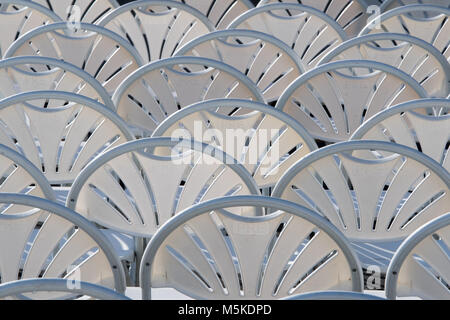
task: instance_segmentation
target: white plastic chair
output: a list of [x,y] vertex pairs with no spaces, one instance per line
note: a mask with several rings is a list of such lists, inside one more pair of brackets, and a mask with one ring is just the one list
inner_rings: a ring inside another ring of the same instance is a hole
[[450,245],[450,214],[447,209],[446,214],[431,221],[409,236],[402,244],[396,253],[388,269],[386,283],[386,296],[390,299],[395,299],[398,297],[418,297],[424,299],[431,299],[450,300],[450,289],[449,285],[450,281],[450,253],[449,249]]
[[[394,105],[403,102],[427,97],[426,92],[417,81],[402,71],[382,63],[366,60],[343,60],[322,65],[304,74],[295,80],[285,91],[278,101],[276,107],[292,116],[304,126],[312,136],[329,143],[348,140],[355,130],[368,119],[377,113]],[[364,74],[356,75],[363,70]]]
[[[226,29],[248,29],[267,33],[279,39],[284,42],[296,52],[300,57],[306,70],[314,68],[319,60],[328,52],[347,39],[347,35],[337,22],[321,11],[308,6],[304,6],[292,3],[278,3],[257,7],[248,11],[235,19]],[[287,9],[291,12],[291,16],[283,16]]]
[[[80,0],[76,1],[70,0],[31,0],[35,2],[47,7],[64,20],[73,21],[80,21],[90,23],[95,23],[114,8],[119,7],[119,3],[115,0],[104,0],[86,1]],[[75,9],[71,6],[76,6],[80,9]]]
[[[120,293],[124,293],[125,287],[124,272],[120,261],[114,253],[111,246],[95,225],[73,211],[63,206],[49,200],[23,195],[1,193],[0,198],[1,207],[0,222],[0,266],[2,283],[23,279],[44,278],[60,278],[68,280],[89,282],[113,289]],[[8,209],[11,204],[23,206],[24,210],[20,213],[9,213]],[[50,294],[46,294],[47,299],[56,298]],[[55,294],[57,298],[60,294]]]
[[48,23],[57,22],[61,20],[57,15],[45,7],[31,1],[23,0],[0,0],[0,27],[3,31],[0,35],[0,57],[2,57],[9,46],[21,35],[37,27]]
[[354,38],[343,43],[327,54],[319,63],[319,65],[334,61],[345,60],[356,60],[361,59],[372,60],[385,63],[400,69],[414,78],[424,87],[430,97],[445,97],[449,94],[450,72],[450,65],[442,54],[434,47],[428,43],[418,38],[406,34],[386,33],[375,33]]
[[211,22],[200,12],[194,8],[180,2],[175,1],[157,0],[143,0],[141,1],[133,1],[118,8],[107,15],[99,21],[99,25],[113,31],[129,41],[130,44],[134,46],[144,60],[148,62],[171,57],[177,48],[197,37],[209,33],[215,29]]
[[149,135],[166,117],[188,105],[205,100],[220,98],[229,98],[246,99],[260,102],[264,102],[264,98],[256,85],[240,71],[220,61],[197,57],[173,57],[153,62],[137,70],[124,81],[113,95],[113,101],[117,107],[117,112],[138,134]]
[[[111,242],[122,260],[130,263],[130,278],[137,282],[140,263],[145,246],[146,239],[151,238],[158,228],[180,211],[196,203],[219,197],[246,194],[260,194],[251,174],[234,159],[212,146],[190,141],[182,142],[168,138],[148,138],[124,144],[97,158],[80,173],[73,185],[67,198],[67,206],[86,216],[90,220],[106,228],[104,232]],[[259,212],[239,210],[235,212],[245,215],[263,214]],[[170,150],[169,156],[159,155],[158,151],[165,151]],[[134,240],[130,241],[125,237],[134,235]],[[180,147],[185,154],[178,154]]]
[[14,150],[9,148],[4,145],[0,144],[0,193],[19,193],[48,199],[52,201],[56,200],[53,190],[45,177],[38,168],[33,165],[30,161]]
[[[23,56],[4,59],[0,61],[0,99],[17,94],[30,91],[54,90],[59,91],[72,92],[98,101],[114,111],[115,107],[108,92],[102,86],[98,81],[85,71],[73,65],[58,59],[35,56]],[[48,70],[39,72],[36,70],[44,70]]]
[[432,5],[409,5],[396,8],[384,13],[378,18],[380,23],[380,28],[370,28],[371,22],[361,31],[360,35],[371,33],[387,32],[404,33],[417,37],[433,45],[449,60],[450,58],[450,48],[448,38],[450,31],[450,23],[448,20],[450,13],[449,8]]
[[[143,64],[143,60],[134,48],[130,45],[128,41],[117,34],[100,26],[85,23],[81,23],[75,29],[65,22],[59,22],[36,28],[18,38],[8,49],[3,57],[23,56],[25,55],[50,57],[63,60],[72,64],[86,71],[99,81],[111,95],[127,76],[137,69]],[[47,67],[46,69],[36,71],[48,71]]]
[[254,7],[254,6],[250,0],[205,0],[201,1],[195,0],[175,0],[177,1],[181,1],[197,9],[205,15],[213,24],[217,29],[225,29],[232,20],[243,13],[250,9]]
[[425,223],[437,217],[450,208],[449,188],[450,184],[450,173],[426,155],[408,147],[387,142],[377,141],[351,141],[331,145],[313,152],[302,159],[290,168],[280,180],[274,189],[273,196],[292,201],[312,209],[324,216],[336,226],[351,241],[365,268],[373,266],[379,267],[381,272],[385,272],[391,257],[399,242]]
[[[215,199],[189,208],[172,219],[157,232],[147,247],[141,264],[140,283],[144,300],[151,299],[151,288],[171,287],[193,298],[208,299],[278,299],[304,292],[316,290],[327,290],[362,291],[362,276],[359,263],[348,242],[339,231],[317,214],[305,208],[283,200],[266,197],[248,196]],[[242,217],[229,213],[229,209],[245,207],[262,208],[272,208],[276,213],[262,217]]]
[[[210,199],[229,195],[258,194],[258,189],[250,174],[234,159],[212,146],[189,140],[183,142],[169,138],[147,138],[124,144],[107,152],[90,163],[79,175],[71,188],[67,201],[67,206],[86,216],[90,220],[110,229],[136,236],[150,238],[158,228],[177,213],[194,204]],[[169,156],[157,155],[158,150],[172,150]],[[177,150],[182,147],[185,152],[180,155]],[[251,211],[244,214],[256,214]]]
[[[126,296],[108,288],[87,282],[61,279],[56,278],[54,279],[38,278],[40,279],[30,279],[7,282],[7,283],[0,284],[0,300],[35,300],[46,299],[50,298],[46,294],[61,293],[61,296],[57,297],[59,299],[72,300],[77,299],[84,300],[88,299],[105,300],[132,300]],[[63,293],[67,293],[67,295],[62,294]]]
[[303,66],[299,56],[288,46],[283,42],[274,37],[267,34],[255,31],[231,29],[214,32],[208,34],[197,38],[189,42],[177,50],[174,55],[179,56],[198,56],[218,60],[230,65],[239,70],[251,79],[260,89],[268,103],[276,102],[282,93],[289,84],[304,72]]
[[[71,93],[54,91],[37,91],[24,93],[7,98],[0,101],[0,142],[26,156],[34,165],[42,170],[49,181],[53,184],[70,184],[89,161],[99,154],[117,145],[133,139],[132,135],[128,130],[126,125],[113,111],[101,104],[91,99]],[[42,105],[36,108],[37,103]]]
[[450,126],[450,101],[447,99],[425,99],[408,102],[398,105],[381,112],[370,119],[359,128],[355,132],[350,140],[375,140],[395,142],[423,152],[438,162],[446,169],[450,172],[450,163],[449,146],[450,134],[449,130]]
[[[187,107],[173,114],[160,124],[153,133],[153,137],[163,136],[175,138],[180,134],[186,139],[192,138],[198,141],[213,144],[240,161],[252,175],[260,189],[273,187],[285,171],[299,159],[317,148],[316,144],[306,131],[291,117],[269,106],[259,103],[245,100],[225,99],[218,99],[198,103]],[[216,112],[219,108],[227,108],[239,110],[246,114],[238,116],[224,116]]]
[[[299,0],[262,0],[257,4],[259,6],[271,3],[281,2],[286,3],[300,3],[304,5],[313,7],[325,13],[335,20],[345,30],[349,37],[355,37],[367,23],[368,16],[366,11],[367,5],[364,0],[348,1],[350,0]],[[290,15],[286,12],[285,17]]]

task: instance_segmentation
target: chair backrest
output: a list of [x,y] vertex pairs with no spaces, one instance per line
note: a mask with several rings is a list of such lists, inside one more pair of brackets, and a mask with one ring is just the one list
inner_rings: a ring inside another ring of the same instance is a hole
[[[305,129],[289,116],[267,105],[246,100],[224,99],[218,99],[198,103],[185,108],[173,114],[158,126],[153,133],[153,137],[163,136],[175,138],[181,136],[185,139],[193,139],[207,143],[212,143],[243,164],[246,169],[251,173],[259,188],[273,187],[285,171],[299,159],[317,148],[315,141],[311,138]],[[235,116],[225,116],[215,111],[226,107],[242,111],[245,115]]]
[[450,249],[450,213],[446,207],[447,213],[431,221],[409,236],[402,244],[394,256],[388,269],[386,281],[386,295],[388,299],[395,299],[398,297],[419,297],[423,299],[439,299],[450,300]]
[[[117,7],[119,7],[118,1],[114,0],[106,0],[84,1],[62,0],[31,0],[33,1],[47,7],[60,17],[61,19],[71,21],[80,21],[90,23],[96,23],[99,19],[112,10]],[[73,6],[77,6],[74,9]]]
[[[53,91],[37,91],[19,94],[0,101],[0,142],[24,155],[36,166],[42,170],[49,181],[53,184],[70,184],[89,161],[99,154],[119,144],[134,139],[126,125],[113,111],[94,100],[73,93]],[[36,108],[37,103],[42,105]]]
[[[328,146],[311,153],[292,166],[275,187],[273,196],[292,201],[312,209],[326,217],[352,241],[389,241],[402,240],[425,223],[442,214],[443,208],[449,208],[450,202],[449,192],[450,182],[450,173],[432,159],[416,150],[404,146],[382,141],[351,141]],[[390,154],[384,156],[379,153],[383,151]]]
[[178,1],[158,0],[143,0],[139,1],[133,1],[120,7],[106,15],[99,23],[99,25],[117,33],[128,40],[136,49],[144,60],[148,62],[170,57],[172,56],[176,49],[193,39],[200,36],[208,33],[216,29],[206,16],[196,9]]
[[6,31],[1,33],[0,38],[0,58],[4,55],[8,47],[21,35],[37,27],[48,23],[62,21],[59,17],[50,10],[43,6],[31,1],[23,0],[0,0],[0,29]]
[[265,33],[249,30],[230,29],[214,32],[208,34],[197,38],[189,42],[175,52],[176,56],[198,56],[218,60],[230,65],[241,71],[253,81],[260,89],[268,103],[276,102],[289,84],[304,72],[300,57],[288,46],[283,42],[276,38]]
[[[23,35],[13,42],[6,52],[4,57],[8,57],[28,55],[35,56],[45,56],[60,59],[70,63],[86,71],[99,81],[111,95],[126,77],[142,65],[143,61],[137,51],[132,47],[128,41],[112,31],[96,25],[85,23],[80,23],[75,30],[66,22],[58,22],[36,28]],[[36,71],[48,71],[47,67],[46,69]]]
[[246,99],[261,102],[265,102],[260,90],[251,80],[238,70],[220,61],[197,57],[173,57],[153,62],[142,67],[132,74],[122,83],[113,96],[113,101],[117,107],[117,113],[132,127],[138,128],[148,135],[168,116],[184,107],[200,101],[218,98],[229,98]]
[[8,282],[0,285],[0,299],[6,299],[11,300],[15,299],[22,300],[34,300],[47,299],[49,298],[48,293],[67,293],[67,295],[58,296],[58,299],[64,298],[66,300],[80,299],[113,300],[132,300],[126,296],[108,288],[87,282],[62,279],[57,278],[53,279],[40,278],[36,279],[28,279]]
[[[145,250],[141,264],[140,277],[143,299],[151,298],[150,288],[171,287],[191,297],[205,299],[278,299],[304,292],[319,290],[327,290],[362,291],[362,277],[360,265],[348,242],[340,232],[324,219],[312,211],[289,202],[268,197],[248,196],[241,196],[216,199],[188,208],[164,225],[154,236]],[[231,214],[228,210],[235,207],[272,208],[276,213],[261,217],[244,217]]]
[[[0,198],[1,207],[0,222],[0,270],[2,283],[21,279],[40,278],[58,278],[83,281],[98,284],[115,290],[121,293],[125,291],[125,277],[122,265],[105,236],[90,222],[75,212],[63,206],[49,200],[23,195],[1,193]],[[20,205],[25,208],[23,212],[10,214],[8,209],[11,204]]]
[[[279,2],[288,3],[300,3],[304,5],[313,7],[325,13],[335,20],[346,32],[349,37],[353,37],[357,35],[366,24],[368,17],[366,10],[367,5],[364,0],[351,1],[343,0],[300,0],[302,1],[294,0],[261,0],[258,4],[258,6]],[[289,16],[289,12],[285,12],[284,16]]]
[[225,29],[229,24],[233,20],[240,15],[250,9],[254,7],[253,3],[249,0],[223,0],[219,1],[215,0],[205,0],[201,1],[195,0],[175,0],[180,1],[197,9],[205,15],[212,23],[217,29]]
[[[347,35],[337,22],[321,11],[308,6],[303,6],[299,4],[289,3],[277,3],[254,8],[236,18],[226,29],[248,29],[267,33],[279,39],[284,42],[296,52],[301,58],[304,67],[308,70],[314,68],[323,55],[347,39]],[[291,16],[286,17],[279,14],[280,11],[283,14],[287,10],[291,11]]]
[[54,193],[48,181],[38,168],[33,165],[30,161],[20,154],[12,149],[0,144],[0,193],[20,193],[48,199],[54,201],[56,198]]
[[[385,12],[398,7],[409,5],[423,4],[430,5],[435,5],[450,8],[450,4],[448,0],[384,0],[383,2],[382,0],[381,8],[383,12]],[[422,13],[422,15],[419,13],[415,13],[417,14],[412,14],[421,17],[425,17]]]
[[355,132],[350,140],[375,140],[395,142],[423,152],[441,164],[446,170],[450,171],[450,163],[449,146],[450,134],[449,130],[450,126],[450,101],[447,99],[424,99],[404,103],[393,107],[379,113],[370,119],[359,128]]
[[397,68],[410,75],[422,85],[430,97],[447,97],[450,86],[450,65],[442,54],[434,47],[428,43],[418,38],[406,34],[390,33],[375,33],[354,38],[343,43],[327,54],[318,64],[324,64],[332,61],[345,60],[356,60],[361,59],[372,60],[385,63]]
[[[450,13],[450,8],[433,5],[419,5],[411,5],[403,6],[390,10],[375,18],[379,20],[380,28],[371,28],[371,22],[361,31],[361,35],[372,33],[386,32],[403,33],[411,35],[421,39],[433,45],[449,60],[450,58],[450,47],[448,44],[448,35],[450,32],[450,23],[448,20]],[[420,14],[422,17],[416,17]]]
[[[67,199],[67,206],[86,216],[92,221],[109,228],[136,236],[151,237],[161,225],[182,210],[194,204],[214,198],[233,195],[258,194],[258,189],[250,174],[234,159],[212,146],[190,140],[182,141],[169,138],[147,138],[124,144],[106,153],[95,160],[82,171],[72,186]],[[167,148],[173,151],[169,156],[158,156],[158,150]],[[241,211],[244,214],[254,215],[259,213]],[[180,147],[186,152],[178,154]]]
[[341,291],[317,291],[319,292],[314,292],[301,294],[286,298],[283,300],[385,300],[385,299],[374,295],[361,293],[357,292]]
[[[426,92],[417,81],[402,71],[385,64],[368,60],[344,60],[324,64],[304,74],[295,80],[285,91],[277,103],[276,108],[289,114],[302,124],[315,138],[329,142],[346,141],[359,126],[375,114],[396,104],[403,102],[427,97]],[[361,75],[348,75],[349,70],[355,73],[365,70],[365,74]]]
[[[85,71],[71,64],[61,60],[52,58],[35,56],[22,56],[4,59],[0,61],[0,98],[8,97],[17,94],[29,91],[48,90],[53,90],[71,92],[96,100],[113,110],[116,110],[109,94],[95,78]],[[36,71],[44,69],[51,66],[51,70],[43,71]]]

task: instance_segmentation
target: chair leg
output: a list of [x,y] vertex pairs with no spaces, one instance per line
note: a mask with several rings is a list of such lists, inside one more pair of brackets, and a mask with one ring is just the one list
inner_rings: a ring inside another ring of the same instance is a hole
[[139,286],[139,277],[140,267],[142,259],[145,249],[151,238],[149,238],[135,237],[135,257],[133,275],[134,273],[134,282],[136,286]]
[[145,248],[145,239],[141,237],[135,237],[135,257],[134,266],[135,264],[134,273],[134,277],[135,285],[139,287],[139,275],[140,265],[143,255]]
[[133,263],[125,260],[122,260],[122,264],[125,271],[126,283],[127,286],[134,286],[134,275],[133,277],[130,275],[134,274]]

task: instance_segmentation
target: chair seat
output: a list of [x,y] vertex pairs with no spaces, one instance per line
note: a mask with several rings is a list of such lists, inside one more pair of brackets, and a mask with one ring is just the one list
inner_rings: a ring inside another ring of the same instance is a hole
[[63,205],[65,205],[68,193],[69,193],[70,189],[70,187],[53,187],[53,189],[56,195],[57,202]]
[[[112,245],[114,250],[121,260],[132,261],[134,260],[134,240],[132,236],[127,235],[110,230],[106,229],[102,229],[103,234],[104,234]],[[54,187],[53,190],[55,191],[58,202],[64,205],[66,202],[67,196],[70,190],[70,187]]]
[[108,229],[101,229],[102,233],[106,236],[110,243],[113,247],[115,252],[119,257],[123,262],[123,260],[131,262],[134,260],[134,238],[131,236],[113,231]]
[[400,245],[402,241],[370,242],[362,242],[352,241],[352,246],[357,254],[363,268],[367,268],[371,266],[378,266],[381,270],[382,274],[385,274],[388,266],[395,252]]

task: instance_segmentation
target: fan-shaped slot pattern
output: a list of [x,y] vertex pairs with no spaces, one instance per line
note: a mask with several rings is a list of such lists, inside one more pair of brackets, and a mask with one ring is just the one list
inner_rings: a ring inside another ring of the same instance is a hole
[[[227,212],[230,208],[224,207],[192,215],[184,221],[179,221],[172,231],[161,236],[157,233],[158,246],[153,248],[155,253],[152,264],[146,263],[147,267],[152,266],[151,274],[153,287],[171,286],[184,293],[194,297],[232,299],[275,299],[297,293],[326,287],[348,289],[352,272],[342,250],[327,232],[303,218],[276,210],[277,213],[264,219],[239,219]],[[174,250],[183,255],[183,260],[176,258],[170,253]],[[163,235],[164,227],[159,232]]]
[[10,1],[3,1],[0,3],[3,7],[0,13],[0,26],[4,30],[10,30],[10,32],[4,32],[0,38],[0,56],[3,56],[10,45],[22,35],[35,28],[46,24],[60,21],[60,18],[49,10],[42,6],[32,3],[27,6],[25,1],[16,1],[12,0]]
[[419,162],[407,157],[390,153],[386,158],[375,160],[368,160],[343,153],[328,156],[318,159],[298,172],[288,180],[282,182],[286,189],[275,190],[274,194],[301,204],[319,212],[327,218],[353,240],[371,240],[394,239],[404,237],[410,233],[422,224],[438,216],[448,202],[448,188],[438,175]]
[[209,0],[200,2],[193,0],[177,0],[195,8],[205,15],[212,23],[217,29],[225,29],[234,19],[253,7],[253,5],[250,1],[244,0],[227,0],[223,1],[217,0]]
[[[54,69],[48,61],[40,63],[31,58],[27,64],[25,58],[22,62],[20,58],[11,58],[18,60],[15,66],[0,68],[0,76],[1,90],[0,95],[4,98],[27,91],[51,90],[60,91],[71,92],[85,96],[98,101],[111,107],[112,103],[106,91],[93,78],[88,80],[89,74],[82,72],[73,73],[71,70],[66,69],[61,65],[60,67],[53,65]],[[37,70],[43,70],[41,73]]]
[[52,101],[59,100],[60,107],[44,108],[35,107],[27,104],[26,101],[35,101],[36,97],[28,99],[24,98],[17,101],[4,104],[0,111],[2,119],[0,136],[2,143],[22,153],[41,170],[52,183],[71,183],[88,162],[101,153],[132,138],[126,128],[119,120],[109,115],[108,109],[100,104],[92,106],[94,102],[85,103],[77,103],[73,102],[61,106],[61,98],[52,99]]
[[[413,77],[427,92],[430,97],[446,97],[448,94],[448,81],[450,74],[450,69],[447,63],[438,50],[420,39],[408,35],[396,34],[382,33],[376,34],[366,35],[350,40],[339,46],[324,57],[320,63],[323,64],[331,61],[364,59],[376,61],[388,64],[401,70]],[[352,75],[350,70],[342,72]]]
[[216,63],[209,59],[186,57],[174,57],[150,64],[145,68],[141,69],[128,78],[115,93],[113,99],[117,106],[117,112],[129,125],[143,131],[145,136],[150,133],[168,116],[187,106],[200,101],[221,98],[234,98],[258,101],[264,100],[258,88],[240,72],[228,65]]
[[[115,0],[42,0],[32,0],[46,7],[58,15],[62,20],[92,23],[96,23],[104,16],[115,8],[119,6],[118,2]],[[73,6],[77,6],[79,10],[73,9]]]
[[[323,12],[335,20],[346,32],[351,37],[356,36],[365,25],[366,25],[368,17],[366,11],[365,4],[359,1],[339,0],[284,0],[263,0],[258,3],[258,6],[267,4],[280,2],[287,3],[298,3],[306,6],[310,6]],[[277,15],[286,16],[296,15],[288,9],[284,12],[277,12]]]
[[[242,100],[222,100],[211,102],[205,102],[193,105],[178,112],[166,120],[153,132],[153,136],[180,137],[187,139],[193,139],[214,145],[223,150],[244,165],[254,178],[260,187],[273,186],[285,171],[296,161],[316,148],[315,144],[306,132],[300,128],[294,120],[289,118],[270,107]],[[226,116],[217,112],[217,110],[232,109],[236,110],[237,115]]]
[[442,215],[448,205],[448,184],[445,170],[428,158],[420,160],[421,156],[417,159],[411,156],[402,155],[402,151],[396,152],[389,148],[379,152],[376,147],[337,153],[330,151],[341,146],[335,145],[321,155],[313,156],[318,150],[305,157],[290,169],[275,187],[273,196],[292,201],[318,212],[343,232],[351,241],[365,266],[376,265],[385,271],[400,241],[429,221]]
[[[5,282],[23,279],[36,278],[55,278],[70,279],[74,277],[79,280],[97,283],[113,289],[116,285],[114,271],[105,253],[98,243],[88,233],[65,218],[38,208],[29,207],[19,215],[14,215],[7,219],[3,218],[1,226],[2,248],[0,258],[1,281]],[[58,294],[50,294],[45,298],[58,298]]]
[[392,299],[405,296],[426,299],[446,298],[450,297],[450,275],[448,271],[450,263],[450,249],[449,251],[450,240],[448,236],[450,229],[448,225],[448,213],[425,225],[407,239],[396,254],[388,270],[387,287],[387,296]]
[[[415,103],[410,103],[402,104],[389,111],[385,111],[368,123],[357,130],[351,139],[379,140],[392,142],[404,145],[422,152],[428,155],[448,170],[449,166],[449,158],[448,154],[450,137],[448,135],[449,118],[448,114],[448,101],[441,99],[432,99],[430,100],[422,100]],[[436,141],[436,137],[442,138]]]
[[[5,193],[18,193],[36,196],[45,198],[46,197],[51,199],[54,195],[50,190],[48,182],[38,173],[37,174],[38,169],[25,167],[23,163],[20,163],[8,157],[2,155],[0,158],[0,192]],[[39,174],[39,178],[35,176]]]
[[176,49],[191,40],[201,35],[211,32],[214,28],[205,16],[197,10],[180,2],[172,1],[138,1],[123,6],[104,17],[98,24],[118,34],[127,39],[132,46],[134,46],[144,60],[149,62],[172,56]]
[[[104,28],[83,23],[76,29],[72,30],[64,23],[57,23],[51,25],[40,27],[20,38],[9,48],[6,54],[7,57],[27,55],[49,57],[66,61],[86,71],[100,82],[111,95],[119,84],[130,74],[142,65],[141,59],[135,50],[128,44],[126,40]],[[44,69],[36,71],[48,71],[48,69]]]
[[[152,235],[163,223],[188,206],[217,197],[257,193],[256,188],[237,172],[231,166],[225,159],[216,158],[208,154],[193,150],[185,146],[181,155],[175,150],[176,144],[171,147],[162,145],[156,148],[149,145],[149,151],[144,153],[145,146],[126,152],[119,152],[114,156],[108,156],[113,152],[108,152],[93,162],[73,185],[69,198],[68,204],[82,214],[103,226],[124,232],[142,236]],[[164,148],[164,156],[151,153]],[[154,139],[148,139],[149,143]]]
[[448,39],[445,35],[449,33],[450,23],[448,20],[450,9],[433,5],[421,5],[413,5],[395,8],[381,15],[381,29],[370,29],[366,26],[361,33],[362,34],[385,32],[391,32],[407,34],[417,37],[431,44],[439,50],[448,60],[450,56],[450,43]]
[[[334,22],[331,18],[319,11],[310,7],[292,4],[282,4],[271,4],[253,9],[235,19],[228,27],[228,29],[248,29],[267,33],[279,39],[284,42],[296,52],[300,57],[306,70],[309,70],[315,67],[320,59],[328,52],[344,41],[346,37],[345,33],[338,24]],[[279,16],[280,11],[283,15],[288,10],[294,13],[288,17]]]
[[251,32],[240,30],[228,30],[213,33],[200,37],[180,48],[175,54],[180,55],[205,57],[222,61],[232,66],[241,71],[251,79],[260,89],[268,103],[276,101],[287,86],[303,72],[303,67],[300,61],[292,49],[282,42],[265,34],[258,32]]
[[[352,67],[350,62],[340,61],[335,63],[349,66],[351,68],[332,68],[332,63],[322,66],[323,71],[319,69],[313,73],[308,73],[302,76],[292,83],[279,100],[276,107],[289,114],[302,124],[314,137],[326,141],[332,142],[348,140],[358,127],[377,113],[394,105],[403,102],[421,98],[426,95],[423,89],[405,74],[398,75],[393,71],[383,71],[376,68]],[[343,69],[355,71],[360,69],[371,70],[369,74],[359,76],[342,73]]]
[[193,229],[186,225],[184,228],[186,232],[197,246],[198,248],[203,254],[205,258],[208,262],[216,275],[217,275],[217,279],[220,283],[224,293],[226,295],[228,294],[228,290],[225,282],[224,281],[220,271],[210,252],[208,250],[206,246],[201,239],[195,232]]
[[[446,0],[419,0],[421,1],[415,0],[389,0],[387,1],[382,1],[382,12],[386,12],[395,8],[408,5],[415,5],[419,4],[428,5],[433,5],[442,7],[450,9],[450,3]],[[439,13],[421,12],[413,12],[408,15],[417,18],[428,18],[436,16]]]

